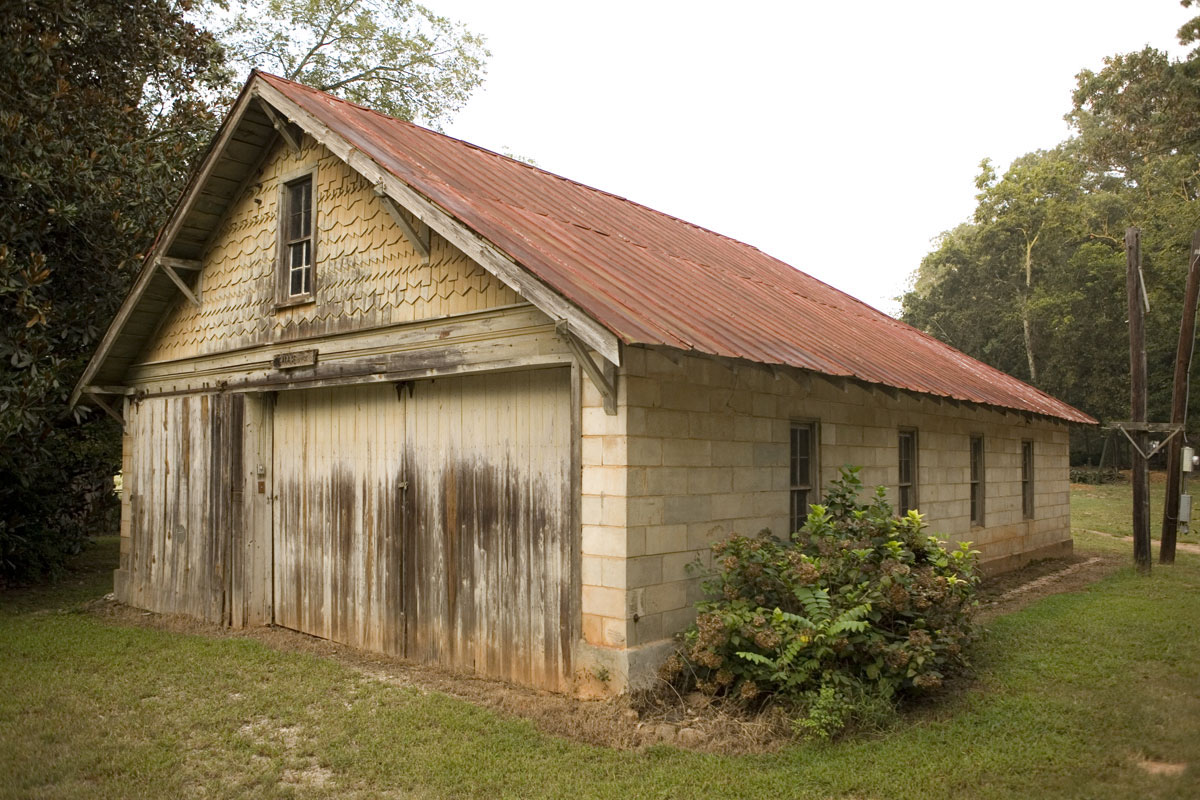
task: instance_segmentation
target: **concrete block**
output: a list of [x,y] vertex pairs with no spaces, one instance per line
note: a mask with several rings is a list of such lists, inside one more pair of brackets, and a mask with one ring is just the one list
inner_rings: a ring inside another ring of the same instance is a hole
[[687,548],[695,550],[700,549],[709,549],[712,544],[727,539],[731,534],[724,524],[715,524],[709,520],[705,520],[687,525]]
[[661,557],[661,564],[660,577],[662,582],[681,581],[698,577],[700,573],[691,572],[690,566],[698,562],[702,565],[701,569],[707,569],[711,562],[711,551],[706,549],[666,554]]
[[711,442],[704,440],[668,439],[663,441],[663,464],[671,466],[711,466]]
[[640,431],[630,431],[631,434],[636,433],[664,439],[682,439],[688,437],[690,432],[688,412],[676,410],[658,409],[646,409],[645,414],[645,429]]
[[586,495],[612,494],[622,496],[626,495],[625,470],[619,467],[585,467],[582,471],[582,492]]
[[622,414],[608,415],[602,407],[584,407],[582,411],[582,432],[586,435],[620,435],[625,433],[625,420]]
[[734,470],[729,467],[695,467],[688,470],[687,492],[692,495],[703,494],[712,494],[732,491]]
[[660,640],[666,636],[663,627],[663,613],[643,615],[632,624],[632,631],[631,644],[643,644]]
[[603,441],[602,437],[587,436],[581,438],[581,458],[583,466],[598,466],[603,464]]
[[581,609],[584,614],[592,614],[607,617],[624,619],[626,615],[626,591],[614,588],[585,585],[582,588],[582,596]]
[[659,525],[665,523],[665,498],[658,496],[642,496],[628,498],[626,502],[627,508],[627,524],[633,526],[644,526]]
[[681,551],[688,548],[688,526],[684,524],[674,524],[672,525],[662,525],[648,526],[646,530],[646,554],[657,554]]
[[603,617],[595,614],[588,614],[586,613],[582,615],[582,634],[585,641],[594,644],[603,644]]
[[753,447],[753,466],[760,467],[785,466],[789,464],[789,445],[785,443],[755,443]]
[[667,611],[661,613],[663,637],[671,637],[687,628],[696,618],[696,611],[693,605]]
[[654,437],[629,437],[627,441],[627,463],[632,466],[657,466],[662,464],[662,444],[661,439]]
[[602,456],[604,465],[621,466],[628,464],[627,455],[627,438],[624,436],[608,435],[602,438]]
[[712,443],[711,462],[713,466],[723,466],[744,467],[755,466],[754,455],[754,444],[747,442],[716,441]]
[[646,493],[653,495],[684,494],[688,492],[688,484],[690,468],[684,467],[661,467],[647,470],[646,481]]
[[624,647],[628,642],[628,623],[626,619],[607,618],[603,618],[602,629],[603,644],[612,647]]
[[603,524],[603,498],[598,495],[583,495],[581,498],[581,520],[583,524],[598,525]]
[[637,594],[637,608],[632,610],[640,615],[658,613],[677,609],[687,605],[687,581],[674,581],[634,590]]
[[773,488],[774,479],[781,476],[785,482],[788,478],[788,469],[780,467],[760,467],[762,468],[737,469],[732,471],[732,491],[739,492],[751,492],[768,491]]
[[613,559],[609,559],[587,554],[581,555],[581,584],[588,585],[604,585],[602,576],[604,563]]
[[670,496],[663,498],[663,514],[661,522],[666,524],[690,523],[714,519],[711,512],[711,501],[709,496],[688,496]]
[[643,587],[660,583],[664,580],[664,560],[668,556],[653,555],[627,559],[624,573],[627,586],[633,588]]
[[602,513],[601,524],[605,526],[622,527],[627,526],[627,498],[613,495],[607,495],[602,497]]
[[626,529],[584,524],[582,528],[581,553],[586,554],[622,558],[626,557],[627,551]]

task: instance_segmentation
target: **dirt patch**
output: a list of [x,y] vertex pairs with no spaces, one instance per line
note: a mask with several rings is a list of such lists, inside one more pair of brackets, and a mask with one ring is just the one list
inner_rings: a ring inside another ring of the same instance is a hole
[[[1185,552],[1195,554],[1200,554],[1200,544],[1190,543],[1176,540],[1176,550],[1179,552]],[[1122,536],[1100,531],[1090,530],[1085,530],[1086,533],[1102,536],[1132,544],[1133,540],[1133,536]],[[1157,540],[1154,540],[1151,545],[1161,547],[1161,543]]]
[[1188,764],[1180,762],[1167,762],[1149,759],[1138,759],[1136,763],[1143,770],[1149,774],[1162,776],[1175,777],[1183,774],[1187,769]]
[[[440,692],[513,717],[527,719],[543,732],[594,745],[638,750],[662,743],[698,751],[734,754],[771,752],[793,742],[790,723],[783,710],[772,706],[751,717],[711,703],[699,692],[680,697],[669,690],[605,700],[585,700],[504,683],[364,651],[278,627],[265,627],[236,631],[182,616],[154,614],[117,603],[110,596],[90,604],[90,613],[115,623],[188,634],[256,640],[275,650],[306,653],[334,660],[380,682],[421,692]],[[1124,565],[1125,561],[1113,555],[1084,553],[1061,559],[1046,560],[985,581],[980,590],[981,622],[1013,612],[1051,594],[1077,591]],[[308,763],[295,770],[294,783],[318,784],[328,778]],[[243,734],[286,739],[290,731],[269,729],[263,721],[255,721]]]
[[983,622],[1018,611],[1042,598],[1055,594],[1076,592],[1114,572],[1126,564],[1126,560],[1112,554],[1102,553],[1077,552],[1068,557],[1036,561],[1024,568],[987,579],[981,586],[978,597],[980,609],[977,619]]

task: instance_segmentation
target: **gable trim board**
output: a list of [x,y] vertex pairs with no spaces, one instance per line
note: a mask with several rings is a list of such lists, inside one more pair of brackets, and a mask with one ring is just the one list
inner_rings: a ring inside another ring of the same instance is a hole
[[[814,420],[821,487],[842,463],[861,464],[865,483],[898,487],[896,430],[920,430],[919,494],[936,532],[978,543],[993,570],[1070,550],[1066,428],[1091,418],[827,288],[745,245],[548,173],[269,76],[252,75],[75,391],[77,396],[124,395],[126,492],[122,497],[122,562],[115,579],[119,599],[156,610],[189,613],[233,626],[274,622],[361,646],[554,689],[618,690],[648,678],[671,635],[688,621],[699,586],[684,570],[716,537],[787,527],[787,441],[793,420]],[[314,298],[298,307],[277,303],[279,184],[299,169],[315,169]],[[981,429],[988,437],[989,527],[972,527],[963,512],[966,437]],[[1038,463],[1035,519],[1025,519],[1015,498],[1020,442],[1033,440]],[[909,381],[905,364],[927,356],[938,364]],[[605,686],[591,680],[603,665],[613,677]],[[296,140],[286,143],[266,108]]]
[[[620,365],[620,344],[615,336],[560,296],[485,240],[419,194],[258,77],[252,74],[179,205],[147,258],[147,263],[87,366],[71,396],[70,404],[74,405],[98,372],[115,341],[129,321],[164,258],[195,200],[204,191],[204,183],[217,161],[224,146],[244,119],[247,108],[256,100],[261,101],[264,108],[273,106],[376,187],[384,189],[384,197],[406,210],[555,320],[570,321],[574,333],[614,366]],[[428,250],[428,246],[422,242],[415,246]],[[174,283],[180,282],[171,274]]]

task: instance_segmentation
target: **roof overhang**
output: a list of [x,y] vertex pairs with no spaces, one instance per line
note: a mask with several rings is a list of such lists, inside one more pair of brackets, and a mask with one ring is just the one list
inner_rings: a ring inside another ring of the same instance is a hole
[[228,208],[252,181],[279,138],[289,140],[296,134],[286,126],[292,125],[324,146],[374,186],[377,193],[402,207],[558,323],[561,329],[617,367],[621,362],[621,343],[609,330],[494,245],[333,130],[273,86],[256,71],[251,74],[172,213],[144,261],[137,278],[72,392],[70,405],[100,393],[113,394],[122,391],[125,375],[156,331],[168,309],[181,295],[196,300],[180,268],[189,268],[198,275],[200,265]]

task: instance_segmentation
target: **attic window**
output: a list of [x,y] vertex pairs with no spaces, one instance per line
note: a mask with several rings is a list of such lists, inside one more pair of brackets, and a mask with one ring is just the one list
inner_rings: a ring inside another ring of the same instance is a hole
[[283,210],[281,233],[281,273],[283,288],[282,296],[285,301],[307,300],[312,294],[314,254],[313,217],[313,177],[311,173],[284,185],[282,202]]

